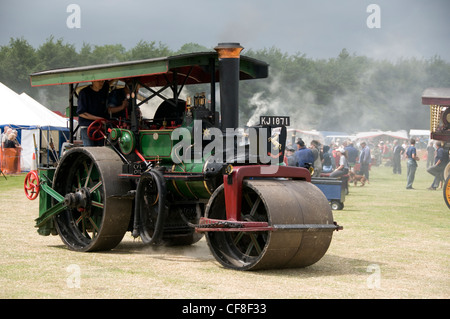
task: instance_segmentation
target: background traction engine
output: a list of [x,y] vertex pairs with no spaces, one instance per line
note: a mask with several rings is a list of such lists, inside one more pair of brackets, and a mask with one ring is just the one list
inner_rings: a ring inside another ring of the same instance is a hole
[[[422,104],[430,106],[430,139],[441,141],[443,147],[447,153],[450,151],[450,88],[426,88],[422,95]],[[443,185],[443,194],[444,200],[450,210],[450,161],[446,166],[443,173],[444,184]]]
[[[225,161],[217,161],[217,154],[206,150],[208,146],[194,139],[198,130],[219,129],[223,134],[223,146],[228,137],[228,128],[236,132],[238,127],[238,85],[243,68],[268,67],[263,62],[240,56],[241,47],[236,43],[218,44],[214,52],[189,56],[191,62],[207,56],[207,62],[199,68],[211,73],[211,88],[215,86],[215,78],[220,78],[220,126],[215,110],[202,105],[188,105],[178,97],[180,84],[175,69],[168,68],[166,80],[172,79],[174,98],[163,103],[160,107],[182,109],[175,121],[165,115],[158,125],[157,112],[151,125],[133,125],[134,121],[127,127],[111,127],[103,132],[106,143],[105,147],[74,147],[64,152],[56,168],[40,168],[37,184],[40,191],[40,214],[35,223],[41,235],[58,234],[70,250],[87,252],[113,249],[118,245],[127,231],[147,244],[191,245],[201,239],[204,234],[208,245],[215,259],[226,268],[248,270],[310,266],[321,259],[328,249],[334,231],[342,228],[334,222],[330,206],[324,194],[312,183],[309,171],[304,168],[282,166],[282,157],[276,165],[269,165],[260,159],[252,160],[252,145],[246,145],[243,159],[238,157],[236,139],[232,149],[234,156],[226,156]],[[257,127],[259,145],[272,133],[270,127]],[[135,75],[133,85],[149,86],[150,80]],[[191,141],[175,135],[181,129],[189,134]],[[131,116],[136,116],[136,101],[133,100]],[[176,60],[177,68],[182,62],[176,57],[170,57],[169,62]],[[36,186],[36,176],[29,179]],[[198,160],[185,160],[187,155]],[[180,152],[179,145],[187,146]],[[201,128],[196,127],[195,123],[201,123]],[[62,69],[59,74],[70,71]],[[43,74],[37,72],[36,78]]]

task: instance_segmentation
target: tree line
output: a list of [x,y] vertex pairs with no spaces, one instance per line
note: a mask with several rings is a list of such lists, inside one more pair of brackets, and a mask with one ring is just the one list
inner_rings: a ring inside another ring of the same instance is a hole
[[[242,54],[265,61],[269,64],[269,78],[261,80],[240,82],[240,121],[242,125],[259,123],[259,115],[286,115],[291,117],[291,127],[298,129],[355,132],[373,129],[390,130],[429,129],[429,108],[421,104],[421,95],[426,87],[450,87],[450,63],[437,56],[428,59],[404,58],[396,61],[386,60],[377,60],[349,53],[347,49],[343,49],[337,57],[326,59],[313,59],[302,53],[288,54],[275,47],[259,50],[245,49]],[[29,75],[35,72],[51,69],[128,61],[203,51],[214,50],[197,43],[186,43],[175,52],[162,42],[140,40],[131,50],[119,44],[97,46],[85,43],[78,51],[74,45],[52,36],[36,49],[23,38],[11,38],[8,44],[0,47],[0,81],[18,93],[25,92],[52,110],[63,111],[68,103],[68,91],[66,86],[35,88],[30,87]]]

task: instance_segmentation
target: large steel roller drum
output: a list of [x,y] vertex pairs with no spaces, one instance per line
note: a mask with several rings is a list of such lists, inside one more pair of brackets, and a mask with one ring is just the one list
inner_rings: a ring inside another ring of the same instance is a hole
[[[208,232],[206,236],[208,244],[215,258],[225,267],[240,270],[305,267],[313,264],[320,260],[326,252],[332,239],[333,227],[314,228],[302,227],[309,225],[333,225],[333,218],[331,208],[324,194],[314,185],[305,181],[280,179],[276,180],[261,179],[244,181],[241,215],[242,220],[249,221],[267,221],[269,226],[273,226],[277,229],[273,231],[235,232],[237,231]],[[206,210],[206,218],[226,219],[224,190],[222,185],[213,194]]]

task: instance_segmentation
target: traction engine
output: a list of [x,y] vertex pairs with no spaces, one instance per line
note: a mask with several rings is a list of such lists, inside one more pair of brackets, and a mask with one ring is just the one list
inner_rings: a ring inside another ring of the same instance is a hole
[[[284,166],[283,161],[286,127],[276,130],[272,126],[261,125],[243,129],[239,128],[239,81],[268,77],[268,64],[239,54],[243,48],[238,43],[220,43],[213,52],[208,52],[98,66],[52,70],[31,74],[33,86],[70,84],[70,120],[71,140],[55,167],[42,167],[26,176],[25,190],[30,199],[36,198],[39,191],[40,211],[35,223],[40,235],[59,235],[69,249],[83,252],[115,249],[128,231],[145,244],[191,245],[199,241],[204,235],[213,256],[223,267],[240,270],[298,267],[304,267],[314,264],[324,256],[330,244],[333,232],[343,228],[334,222],[329,202],[321,191],[311,183],[311,173],[305,168]],[[105,146],[97,147],[76,146],[73,99],[76,94],[76,85],[99,79],[123,80],[132,92],[144,87],[151,93],[140,102],[136,93],[129,98],[130,113],[125,120],[94,121],[88,128],[89,138],[105,140]],[[181,99],[181,93],[185,86],[200,83],[210,84],[210,98],[205,94],[199,94],[192,98]],[[152,119],[141,119],[139,107],[154,97],[163,98]],[[220,112],[216,111],[216,82],[220,88]],[[165,90],[171,91],[173,98],[167,98],[161,93]],[[274,131],[282,135],[273,138]]]

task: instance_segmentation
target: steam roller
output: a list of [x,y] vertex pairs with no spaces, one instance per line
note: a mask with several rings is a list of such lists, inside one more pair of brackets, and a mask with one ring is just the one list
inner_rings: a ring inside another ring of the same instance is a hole
[[[215,52],[203,52],[167,57],[95,66],[88,66],[38,72],[31,75],[32,86],[69,84],[70,139],[54,166],[41,164],[27,176],[24,187],[27,198],[34,200],[39,193],[39,217],[35,220],[39,235],[58,235],[70,250],[88,252],[115,249],[128,231],[144,245],[194,245],[204,236],[212,255],[223,267],[238,270],[251,270],[304,267],[314,264],[324,256],[331,242],[333,232],[343,228],[334,222],[330,205],[323,192],[312,183],[310,171],[304,167],[291,167],[284,164],[287,118],[272,117],[258,125],[243,128],[239,126],[239,81],[268,77],[268,66],[265,62],[239,55],[243,47],[236,43],[222,43],[215,48]],[[80,93],[76,86],[106,79],[111,91],[118,90],[114,85],[121,81],[128,94],[124,94],[126,111],[122,117],[103,118],[92,122],[85,130],[91,140],[104,141],[103,145],[94,147],[77,144],[74,117],[77,109],[74,104],[74,97]],[[163,99],[161,103],[151,103],[155,107],[152,118],[143,118],[141,110],[149,99]],[[210,93],[197,93],[192,100],[184,90],[186,86],[202,85],[201,90],[210,84]],[[216,109],[216,83],[220,83],[220,114]]]

